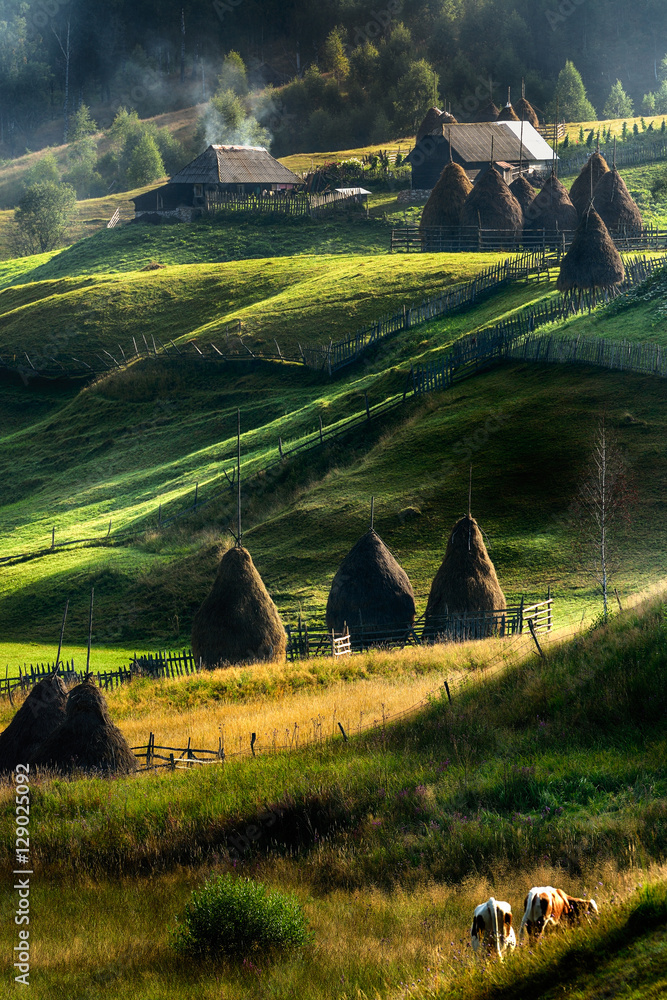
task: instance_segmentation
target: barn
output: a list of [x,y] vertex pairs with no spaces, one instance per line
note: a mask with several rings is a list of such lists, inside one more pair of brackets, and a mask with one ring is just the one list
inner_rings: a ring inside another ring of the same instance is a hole
[[210,145],[206,150],[170,179],[168,183],[134,198],[135,218],[149,217],[156,221],[172,218],[181,221],[191,221],[223,196],[272,196],[279,200],[287,194],[303,188],[303,180],[271,156],[265,148],[233,145]]
[[496,163],[501,162],[504,176],[508,182],[512,180],[512,172],[518,171],[521,161],[526,168],[539,172],[551,172],[554,156],[553,150],[535,128],[527,121],[497,121],[466,124],[438,124],[418,141],[407,157],[412,169],[412,189],[428,192],[434,188],[445,166],[450,160],[462,166],[472,181],[489,163],[493,146],[493,156]]

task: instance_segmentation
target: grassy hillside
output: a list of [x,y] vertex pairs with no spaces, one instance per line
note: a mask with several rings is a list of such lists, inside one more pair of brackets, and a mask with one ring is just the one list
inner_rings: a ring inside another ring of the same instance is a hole
[[[34,850],[41,875],[31,897],[42,996],[76,995],[84,980],[96,1000],[150,993],[155,998],[232,996],[340,998],[354,996],[487,997],[547,996],[566,985],[572,995],[585,996],[633,976],[638,996],[660,996],[665,974],[665,887],[644,885],[659,876],[667,842],[664,751],[667,637],[662,601],[625,614],[605,628],[550,649],[547,661],[521,653],[487,675],[479,662],[468,667],[468,681],[452,683],[453,702],[437,698],[415,715],[351,738],[326,740],[308,749],[259,756],[193,772],[161,773],[111,782],[92,779],[33,783],[31,805],[42,819]],[[211,872],[231,871],[295,891],[310,921],[312,939],[300,956],[270,959],[260,954],[249,963],[183,962],[170,949],[170,932],[190,893]],[[529,885],[550,883],[597,898],[602,915],[598,924],[548,939],[536,948],[521,948],[511,961],[476,968],[467,943],[471,908],[490,894],[510,900],[518,923],[523,896]],[[148,681],[108,696],[110,710],[123,729],[137,701],[146,727],[156,728],[145,694]],[[9,830],[14,799],[5,788],[0,793],[0,823]],[[70,943],[93,909],[96,921],[74,947]],[[284,692],[267,693],[256,710],[269,710]],[[215,709],[222,724],[231,706],[225,699]],[[177,697],[186,681],[162,683]],[[0,933],[10,942],[9,922]]]
[[[275,353],[274,337],[287,353],[298,353],[298,343],[316,345],[354,333],[357,328],[401,307],[405,303],[419,302],[503,259],[504,255],[415,254],[401,258],[343,254],[332,256],[321,254],[215,264],[177,265],[147,272],[136,270],[116,275],[95,273],[85,278],[87,258],[73,258],[72,277],[45,280],[59,265],[59,255],[39,265],[30,273],[8,272],[14,284],[0,292],[0,351],[50,353],[45,346],[55,343],[58,354],[69,355],[106,348],[116,354],[119,342],[127,353],[132,353],[132,338],[155,335],[164,342],[200,337],[206,342],[217,336],[231,320],[241,319],[250,343]],[[93,248],[91,271],[100,267]]]

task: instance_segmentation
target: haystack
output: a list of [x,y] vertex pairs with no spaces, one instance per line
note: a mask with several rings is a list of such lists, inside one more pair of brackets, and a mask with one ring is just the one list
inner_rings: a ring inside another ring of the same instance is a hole
[[579,224],[573,241],[562,262],[557,284],[558,291],[565,293],[586,289],[608,289],[622,282],[625,276],[623,263],[606,227],[597,212],[591,208]]
[[495,167],[491,166],[479,176],[463,207],[461,215],[461,225],[478,228],[505,231],[513,235],[519,235],[523,227],[523,214],[520,205]]
[[449,615],[474,614],[506,608],[506,600],[497,578],[496,572],[485,545],[482,534],[475,519],[467,514],[455,524],[449,537],[443,561],[432,583],[425,616],[424,637],[432,637],[442,632],[442,624],[437,620]]
[[450,112],[444,111],[440,118],[440,124],[445,125],[458,124],[457,118]]
[[508,186],[511,192],[518,202],[522,210],[525,219],[527,210],[538,193],[537,189],[533,187],[524,175],[520,175]]
[[519,117],[509,101],[499,113],[497,120],[500,121],[511,121],[513,122],[520,121]]
[[640,210],[632,198],[626,185],[616,168],[612,169],[602,175],[594,191],[594,206],[609,231],[615,231],[625,229],[633,230],[641,229],[643,222]]
[[420,225],[420,229],[433,226],[446,227],[451,234],[458,233],[462,208],[473,187],[463,167],[456,163],[450,162],[444,168],[423,209]]
[[136,770],[136,759],[122,733],[111,720],[105,699],[100,690],[88,679],[71,690],[67,699],[64,721],[37,747],[28,763],[61,771],[81,770],[126,774]]
[[590,157],[575,180],[570,190],[570,199],[577,211],[580,219],[584,216],[591,202],[592,193],[603,175],[609,171],[609,167],[605,159],[599,152],[595,152]]
[[427,136],[431,134],[437,129],[441,122],[442,117],[444,113],[441,109],[433,106],[427,112],[417,131],[416,138],[417,143]]
[[539,119],[537,114],[532,106],[524,96],[517,102],[515,110],[519,119],[530,123],[535,129],[539,129]]
[[26,763],[42,741],[52,733],[64,719],[67,694],[65,686],[61,678],[54,673],[39,682],[32,690],[8,726],[0,736],[0,772],[13,770],[18,763]]
[[474,123],[488,123],[497,121],[500,113],[500,110],[491,99],[479,112],[473,120]]
[[414,621],[415,611],[414,593],[407,575],[372,527],[359,540],[344,559],[334,577],[329,594],[326,611],[327,628],[342,632],[347,623],[352,635],[362,628],[384,628],[396,630],[410,627]]
[[286,634],[276,608],[247,550],[237,546],[226,551],[221,559],[213,586],[194,618],[192,632],[192,647],[195,659],[210,669],[225,665],[278,660],[284,659],[286,651]]
[[532,202],[526,214],[524,233],[534,234],[544,232],[547,239],[553,239],[565,231],[573,231],[577,228],[579,220],[577,211],[574,207],[565,188],[553,172]]

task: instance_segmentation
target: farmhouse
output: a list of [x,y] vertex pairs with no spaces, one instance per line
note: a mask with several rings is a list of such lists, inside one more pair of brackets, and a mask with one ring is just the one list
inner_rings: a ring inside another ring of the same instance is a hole
[[429,191],[434,188],[445,166],[450,160],[462,166],[472,181],[489,163],[493,143],[493,155],[497,166],[501,162],[505,180],[510,181],[514,172],[518,173],[521,162],[529,169],[539,172],[550,172],[554,158],[553,150],[529,121],[495,121],[466,124],[450,124],[438,123],[418,141],[407,157],[412,169],[412,190]]
[[180,221],[189,221],[227,198],[268,197],[280,200],[302,187],[303,183],[299,177],[272,157],[264,147],[210,145],[206,150],[180,171],[165,185],[134,198],[135,218],[150,217],[157,221],[162,218],[174,218]]

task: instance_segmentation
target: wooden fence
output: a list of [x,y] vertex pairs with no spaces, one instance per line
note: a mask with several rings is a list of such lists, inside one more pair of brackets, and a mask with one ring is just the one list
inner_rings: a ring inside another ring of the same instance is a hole
[[279,214],[291,217],[317,217],[327,212],[348,207],[358,201],[356,196],[336,191],[329,191],[318,194],[310,194],[305,192],[278,191],[249,194],[230,192],[206,192],[206,211],[212,214],[223,211],[236,212],[251,212],[255,214]]
[[294,625],[288,624],[286,628],[288,637],[287,654],[290,661],[321,656],[334,656],[344,652],[358,652],[374,646],[389,648],[403,648],[410,645],[420,645],[440,641],[466,641],[494,636],[504,637],[523,633],[530,620],[536,632],[551,632],[553,623],[553,600],[549,595],[545,601],[527,606],[522,601],[519,605],[498,611],[490,611],[477,614],[454,614],[443,616],[422,616],[413,623],[399,622],[393,625],[376,626],[364,624],[361,620],[356,623],[348,623],[341,633],[329,629],[320,618],[309,623],[300,615]]
[[201,669],[201,664],[196,662],[192,650],[184,650],[180,652],[164,652],[140,654],[135,653],[130,665],[132,673],[136,676],[145,676],[155,678],[188,676],[198,673]]
[[[320,420],[319,427],[292,444],[277,440],[276,458],[251,474],[251,479],[277,467],[284,458],[321,447],[375,418],[389,413],[405,402],[408,396],[444,388],[507,356],[508,344],[534,332],[537,327],[592,308],[601,301],[588,291],[578,299],[556,296],[530,309],[523,310],[502,323],[459,339],[447,353],[433,362],[411,368],[402,392],[371,405],[366,395],[366,410],[325,428]],[[407,324],[422,322],[475,301],[479,295],[509,280],[545,270],[556,260],[538,252],[530,253],[488,269],[472,282],[457,287],[404,312]],[[234,485],[234,475],[223,472],[225,483],[220,476],[205,497],[195,483],[191,500],[179,500],[163,505],[158,496],[155,500],[155,513],[150,516],[151,523],[159,528],[170,524],[228,496]],[[73,546],[81,544],[102,545],[112,535],[110,527],[94,539],[70,539],[52,543],[37,550],[0,557],[0,565],[10,565],[46,555],[57,547]],[[626,279],[620,291],[628,290],[664,266],[667,258],[644,260],[626,261]],[[329,346],[328,355],[341,366],[355,359],[348,339]],[[137,524],[113,533],[113,540],[135,536],[140,529]],[[371,341],[362,331],[354,339],[360,351]],[[374,336],[378,339],[393,327],[389,317]],[[338,358],[333,348],[340,349]],[[404,319],[403,311],[397,317]]]
[[[464,252],[469,253],[525,250],[535,252],[553,250],[560,258],[572,244],[576,230],[570,230],[554,233],[543,230],[515,235],[502,230],[487,230],[474,227],[462,227],[455,233],[444,227],[426,227],[422,229],[417,225],[392,228],[391,241],[391,252],[445,252],[449,253]],[[652,226],[632,227],[610,233],[619,251],[634,252],[667,249],[667,229]]]
[[[533,334],[542,325],[560,321],[570,316],[593,308],[610,297],[610,292],[596,298],[594,292],[586,291],[580,297],[558,296],[523,311],[494,326],[459,339],[445,355],[431,362],[414,367],[410,373],[414,395],[447,388],[493,363],[509,359],[597,364],[603,367],[649,374],[665,375],[665,351],[659,345],[611,341],[598,338],[568,337],[555,334],[547,338]],[[664,260],[643,260],[626,262],[626,279],[620,290],[627,290],[647,278],[664,265]]]
[[[623,141],[617,145],[615,157],[616,167],[621,168],[638,166],[667,160],[667,137],[661,131],[650,140],[645,132],[642,141],[634,142]],[[577,175],[595,150],[590,147],[587,152],[560,159],[558,167],[558,173],[560,177]],[[613,143],[603,143],[600,148],[600,152],[606,158],[610,158],[613,154]]]
[[[8,677],[8,667],[5,678],[0,681],[0,696],[10,697],[17,690],[24,694],[42,680],[52,675],[55,669],[55,662],[52,664],[44,663],[19,666],[19,677]],[[58,669],[58,674],[65,683],[78,682],[81,676],[75,669],[74,660],[60,663]]]
[[451,287],[419,304],[405,305],[396,313],[384,316],[347,337],[335,342],[310,348],[298,345],[298,353],[283,352],[276,340],[276,351],[254,351],[243,342],[241,320],[234,320],[220,331],[217,343],[193,340],[179,346],[169,340],[165,345],[158,337],[151,335],[150,341],[142,334],[143,348],[134,337],[126,352],[120,344],[114,354],[104,349],[78,357],[42,355],[30,357],[25,351],[22,357],[0,357],[0,370],[20,376],[26,384],[34,379],[57,380],[91,380],[125,368],[136,360],[161,357],[180,366],[185,362],[224,362],[253,360],[302,364],[330,375],[357,360],[367,349],[386,337],[415,325],[471,306],[484,295],[490,294],[508,282],[545,269],[550,261],[553,266],[558,262],[558,254],[548,257],[542,250],[530,251],[485,269],[469,282]]
[[[135,654],[127,667],[121,667],[116,670],[92,672],[89,676],[102,689],[108,690],[130,682],[136,677],[149,677],[153,678],[189,676],[200,671],[201,665],[196,663],[191,649],[177,652],[166,652]],[[42,663],[35,666],[25,665],[19,668],[19,677],[0,679],[0,696],[10,696],[17,690],[25,693],[42,680],[54,672],[56,664]],[[58,669],[58,676],[67,684],[84,682],[84,673],[75,669],[74,660],[61,663]]]

